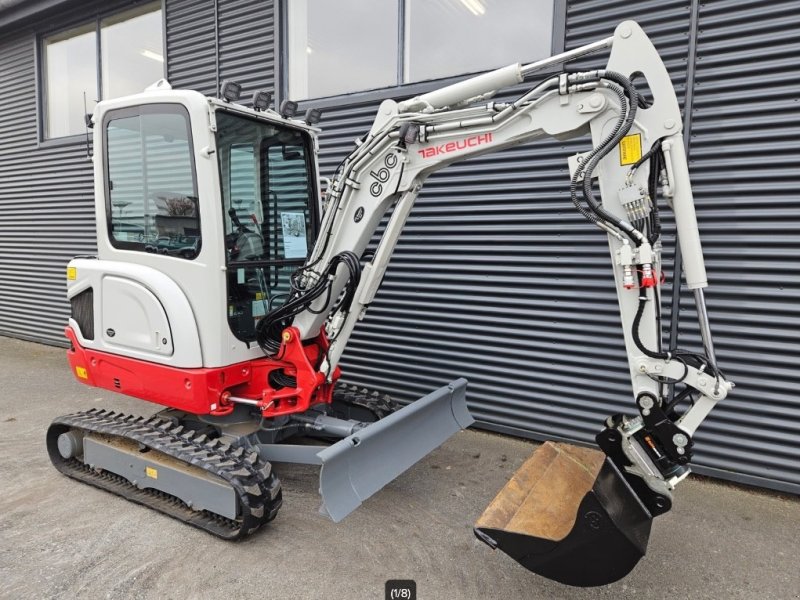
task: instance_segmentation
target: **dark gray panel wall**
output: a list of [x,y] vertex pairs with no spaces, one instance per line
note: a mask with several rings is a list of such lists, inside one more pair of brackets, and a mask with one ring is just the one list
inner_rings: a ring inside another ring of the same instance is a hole
[[[631,409],[623,346],[605,239],[575,215],[566,193],[566,156],[585,148],[585,142],[549,142],[535,143],[454,166],[432,178],[419,201],[381,291],[346,355],[347,378],[411,400],[459,375],[469,375],[471,407],[484,426],[533,438],[558,437],[589,442],[605,415]],[[800,268],[796,253],[800,215],[797,208],[799,115],[797,108],[797,14],[792,2],[767,3],[729,0],[692,6],[689,0],[631,2],[583,0],[568,3],[566,42],[568,48],[608,35],[623,18],[636,18],[652,36],[667,63],[679,93],[684,99],[693,13],[699,20],[690,159],[711,282],[709,302],[722,365],[739,386],[699,433],[698,470],[800,492],[800,407],[793,391],[799,380],[792,362],[798,355]],[[72,12],[49,14],[0,40],[0,333],[60,344],[67,315],[62,270],[71,255],[94,251],[91,173],[82,145],[40,148],[37,139],[35,29],[66,24],[108,3],[73,4]],[[212,93],[226,76],[244,84],[247,99],[255,88],[274,85],[274,3],[237,0],[166,0],[168,75],[173,85]],[[381,96],[417,93],[409,88],[380,95],[363,93],[325,111],[321,164],[329,176],[356,138],[368,129]],[[685,307],[686,322],[695,315]]]
[[[534,437],[556,437],[590,441],[607,415],[631,409],[630,386],[606,239],[577,214],[568,197],[567,155],[589,148],[586,140],[574,142],[542,141],[455,165],[431,178],[421,195],[377,299],[347,353],[348,377],[386,389],[407,401],[462,374],[470,378],[469,402],[475,416],[490,427]],[[567,23],[567,49],[611,34],[617,23],[626,18],[638,18],[653,38],[674,74],[685,71],[689,19],[688,2],[637,3],[635,12],[628,2],[570,2]],[[334,166],[343,145],[337,139],[366,131],[369,119],[357,106],[324,115],[324,134],[337,136],[334,144],[326,137],[323,148],[337,151],[325,164]]]
[[246,0],[167,0],[167,46],[169,79],[174,88],[195,89],[209,95],[216,95],[221,80],[230,79],[242,84],[242,103],[249,105],[252,94],[256,89],[273,89],[275,65],[274,60],[275,30],[273,2],[254,2]]
[[[469,402],[475,416],[488,428],[535,438],[562,438],[590,442],[606,415],[633,409],[605,239],[574,214],[567,196],[566,155],[585,148],[582,143],[541,142],[454,166],[430,179],[419,200],[377,300],[346,354],[347,378],[410,400],[460,374],[470,378]],[[692,166],[712,285],[709,302],[723,368],[741,385],[698,434],[697,471],[792,491],[800,491],[798,403],[792,390],[798,379],[789,362],[797,356],[798,264],[791,245],[797,246],[798,211],[790,196],[797,188],[797,152],[791,142],[797,134],[796,76],[790,57],[796,50],[796,38],[790,39],[797,17],[778,7],[765,11],[763,3],[710,3],[702,7],[698,50],[697,127],[692,142]],[[596,0],[568,2],[567,49],[607,35],[626,17],[638,20],[655,42],[670,71],[682,103],[685,95],[693,7],[689,1],[613,2]],[[326,111],[323,164],[330,172],[349,148],[351,140],[368,129],[376,103],[369,101]],[[753,91],[765,77],[781,84],[767,93],[781,103],[771,107],[793,115],[775,122],[766,105],[755,95],[742,108],[740,90]],[[699,347],[697,335],[687,335],[695,312],[684,309],[684,345]],[[737,137],[743,125],[759,136],[758,140]],[[736,34],[746,28],[751,30],[744,46]],[[664,236],[673,244],[670,222]]]
[[800,74],[798,67],[800,12],[796,2],[746,2],[727,0],[700,4],[692,125],[690,165],[710,280],[709,301],[721,365],[738,385],[731,397],[720,406],[697,439],[702,446],[703,463],[711,467],[791,483],[793,491],[800,491],[800,402],[797,363],[800,352],[800,204],[800,104]]
[[131,4],[94,1],[57,12],[48,12],[28,22],[17,23],[10,29],[0,32],[0,333],[47,343],[64,343],[63,330],[69,312],[65,297],[65,266],[75,254],[95,252],[92,170],[83,141],[66,145],[39,144],[38,127],[36,52],[37,33],[64,28],[91,20],[99,12]]
[[218,72],[217,60],[216,17],[217,9],[215,0],[167,0],[166,5],[166,36],[168,80],[174,88],[194,89],[208,95],[216,95]]
[[242,103],[249,106],[253,92],[259,89],[273,90],[275,69],[274,56],[275,34],[276,30],[272,2],[252,2],[252,0],[219,0],[220,75],[220,79],[230,79],[242,84]]

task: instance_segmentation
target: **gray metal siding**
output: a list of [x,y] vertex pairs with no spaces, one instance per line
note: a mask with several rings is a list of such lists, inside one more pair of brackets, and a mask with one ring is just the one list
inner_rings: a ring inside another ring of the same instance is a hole
[[[606,415],[633,409],[606,241],[574,213],[566,193],[566,155],[586,148],[583,140],[564,144],[547,140],[456,165],[432,177],[424,188],[377,299],[345,355],[346,378],[411,400],[461,374],[470,378],[469,406],[484,427],[537,439],[558,438],[590,442]],[[697,435],[696,471],[795,492],[800,491],[800,417],[794,387],[798,378],[790,363],[798,357],[798,231],[797,186],[797,73],[790,58],[797,53],[797,12],[787,5],[731,2],[700,5],[695,108],[697,121],[691,140],[692,169],[711,282],[709,305],[722,366],[738,386]],[[689,1],[613,2],[594,0],[568,3],[565,47],[570,48],[608,35],[620,20],[635,18],[653,38],[670,71],[681,102],[685,95],[693,5]],[[359,104],[325,110],[322,165],[330,174],[356,137],[368,129],[377,103],[369,97]],[[693,310],[683,309],[682,345],[698,347]],[[753,92],[765,80],[776,82],[765,93],[779,103],[766,106],[756,94],[742,107],[739,91]],[[742,126],[760,138],[738,138]],[[673,226],[667,221],[664,235],[671,242]],[[668,315],[670,289],[667,285],[664,305]],[[683,306],[691,304],[685,292]]]
[[65,296],[65,265],[74,254],[94,252],[94,220],[91,167],[83,144],[57,148],[39,148],[37,134],[35,37],[26,33],[0,41],[0,185],[0,333],[38,341],[61,342],[68,312]]
[[[432,177],[421,194],[378,297],[346,353],[347,378],[386,390],[407,401],[462,374],[470,379],[469,402],[474,415],[485,426],[530,437],[576,439],[589,443],[607,415],[631,410],[630,385],[606,240],[574,210],[568,196],[567,155],[588,148],[588,140],[568,142],[545,140],[454,165]],[[567,3],[567,49],[609,35],[619,21],[634,17],[644,25],[675,75],[684,72],[689,25],[688,2],[637,2],[596,2]],[[344,149],[338,138],[345,134],[351,138],[367,130],[369,118],[355,106],[338,112],[327,111],[323,123],[325,135],[338,137],[332,145],[326,138],[322,148]],[[337,155],[323,162],[334,167]]]
[[216,0],[168,0],[166,4],[166,39],[168,80],[174,88],[193,89],[208,95],[216,95],[218,70],[217,61],[216,20]]
[[[589,442],[606,415],[633,409],[606,241],[576,214],[568,199],[566,156],[587,147],[585,139],[571,142],[542,141],[455,165],[431,178],[415,208],[379,295],[345,355],[346,378],[411,400],[462,374],[470,378],[470,406],[484,427],[532,438],[560,438]],[[800,283],[798,186],[800,119],[797,103],[798,12],[793,2],[722,0],[718,2],[585,0],[567,3],[566,48],[608,35],[619,21],[634,17],[646,28],[664,57],[682,100],[686,94],[685,74],[692,71],[692,16],[699,18],[691,120],[690,162],[711,283],[708,299],[721,365],[738,386],[698,433],[697,471],[796,492],[800,491],[800,405],[794,392],[799,379],[793,363],[800,354]],[[40,147],[37,140],[35,38],[33,22],[26,31],[0,37],[0,333],[60,344],[68,310],[64,297],[64,266],[72,255],[94,251],[91,169],[81,145]],[[273,3],[238,0],[167,0],[165,16],[168,77],[173,85],[213,94],[222,78],[242,82],[246,102],[256,88],[274,86],[274,43],[278,30]],[[321,163],[323,175],[330,175],[356,138],[368,130],[380,98],[414,94],[426,84],[325,102]],[[63,25],[107,3],[93,2],[43,16],[35,27]],[[685,294],[683,318],[684,345],[698,347]]]
[[[800,13],[796,2],[743,2],[739,0],[723,0],[700,4],[691,137],[690,165],[710,282],[708,301],[721,366],[737,384],[733,394],[718,408],[697,437],[703,465],[740,475],[769,478],[800,492],[800,376],[796,367],[800,351],[800,208],[800,145],[800,74],[798,68]],[[686,310],[685,317],[694,318],[694,313]]]
[[259,89],[273,90],[275,65],[274,60],[275,28],[273,6],[272,2],[252,2],[252,0],[219,0],[220,78],[234,80],[242,85],[242,103],[250,106],[253,93]]
[[168,77],[173,87],[195,89],[207,95],[216,95],[221,81],[230,79],[242,84],[242,103],[249,106],[253,91],[273,88],[275,65],[274,61],[275,27],[273,2],[253,2],[249,0],[167,0],[166,22]]

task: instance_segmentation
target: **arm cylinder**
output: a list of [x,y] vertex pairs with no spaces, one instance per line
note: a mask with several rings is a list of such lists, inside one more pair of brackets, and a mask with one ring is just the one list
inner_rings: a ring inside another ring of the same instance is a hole
[[679,136],[673,136],[663,144],[665,156],[674,195],[672,201],[684,269],[685,278],[689,289],[695,289],[707,287],[707,279],[688,170],[687,160],[683,144]]

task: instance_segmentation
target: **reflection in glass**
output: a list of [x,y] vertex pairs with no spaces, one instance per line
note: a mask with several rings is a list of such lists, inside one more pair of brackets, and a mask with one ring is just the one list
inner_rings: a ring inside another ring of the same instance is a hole
[[360,0],[293,0],[287,3],[289,28],[289,75],[290,97],[296,100],[334,95],[343,93],[389,86],[397,84],[398,28],[398,0],[371,0],[367,3]]
[[304,261],[314,240],[314,214],[311,207],[316,200],[315,187],[309,177],[312,154],[308,135],[299,130],[276,123],[267,123],[219,110],[216,115],[217,131],[217,148],[225,224],[225,243],[228,266],[228,320],[232,331],[239,339],[250,341],[255,340],[255,324],[268,312],[284,303],[290,291],[290,276]]
[[111,237],[118,247],[190,259],[195,258],[200,250],[200,221],[193,169],[188,117],[184,110],[172,107],[169,112],[140,114],[110,120],[107,127],[107,155],[110,208]]
[[[44,39],[44,50],[46,101],[46,137],[59,137],[83,133],[85,128],[84,113],[92,111],[97,98],[96,41],[95,24],[84,26]],[[86,111],[84,111],[84,93],[86,101]]]
[[551,55],[553,7],[553,0],[407,0],[406,5],[405,83],[489,70],[518,62],[527,62]]
[[163,52],[162,15],[159,3],[145,5],[101,21],[101,41],[103,98],[107,99],[141,92],[148,86],[164,77],[164,59]]

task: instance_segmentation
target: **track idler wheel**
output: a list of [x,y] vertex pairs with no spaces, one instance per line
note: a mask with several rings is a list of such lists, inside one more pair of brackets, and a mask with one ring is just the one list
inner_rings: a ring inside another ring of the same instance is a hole
[[561,443],[547,442],[535,451],[494,499],[477,522],[474,529],[476,536],[493,548],[500,549],[530,571],[564,584],[583,587],[605,585],[618,580],[628,574],[645,554],[653,518],[611,460],[602,452]]

